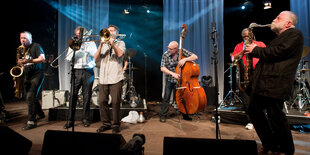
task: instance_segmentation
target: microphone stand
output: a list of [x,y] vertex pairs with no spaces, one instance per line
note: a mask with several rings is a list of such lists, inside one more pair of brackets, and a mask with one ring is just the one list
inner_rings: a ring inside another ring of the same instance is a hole
[[145,67],[144,71],[145,73],[144,72],[145,80],[145,99],[147,102],[147,55],[148,54],[144,53],[145,63]]
[[[75,120],[75,114],[72,115],[73,111],[73,104],[75,105],[75,109],[76,107],[77,97],[74,97],[73,95],[75,88],[75,78],[76,80],[75,73],[74,65],[75,63],[75,55],[77,50],[79,50],[83,41],[82,42],[83,36],[83,30],[81,27],[80,32],[80,34],[78,38],[73,38],[73,44],[72,46],[68,45],[72,48],[73,52],[73,55],[71,61],[71,95],[70,99],[71,101],[70,108],[72,120],[72,132],[74,132]],[[68,123],[69,120],[67,120],[67,125]],[[75,110],[74,114],[76,112]]]
[[[71,95],[70,99],[71,101],[70,108],[69,112],[70,110],[72,114],[73,108],[73,104],[77,104],[72,102],[77,102],[77,99],[73,99],[74,96],[73,96],[75,84],[75,79],[76,79],[75,75],[74,62],[75,58],[76,48],[73,48],[73,55],[71,61]],[[72,132],[74,132],[74,128],[75,118],[71,116],[69,117],[72,117]],[[68,124],[70,120],[67,120],[67,124]]]
[[217,52],[216,33],[216,23],[214,22],[212,22],[212,36],[214,51],[213,50],[214,57],[212,57],[212,59],[214,63],[214,72],[215,88],[216,96],[215,100],[216,110],[215,115],[216,131],[216,139],[218,139],[219,135],[219,124],[218,120],[219,122],[218,103],[219,90],[218,81],[218,72],[217,67],[218,61],[217,57],[218,51]]

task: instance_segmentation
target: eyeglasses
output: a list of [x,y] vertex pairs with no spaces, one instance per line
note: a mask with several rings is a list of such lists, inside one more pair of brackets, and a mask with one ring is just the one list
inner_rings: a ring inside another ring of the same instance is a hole
[[169,48],[168,46],[168,50],[174,50],[178,48]]

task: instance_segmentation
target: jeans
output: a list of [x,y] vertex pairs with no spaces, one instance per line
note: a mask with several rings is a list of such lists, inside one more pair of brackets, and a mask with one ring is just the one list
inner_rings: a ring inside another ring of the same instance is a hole
[[[159,117],[166,117],[169,111],[170,101],[171,93],[174,92],[175,92],[177,84],[176,83],[172,83],[168,81],[166,81],[164,96],[164,98],[163,98],[161,107],[159,115],[161,116]],[[175,99],[175,95],[174,93],[174,97]]]
[[41,88],[44,78],[43,74],[39,73],[36,74],[30,77],[24,77],[24,81],[23,83],[25,95],[26,102],[28,105],[28,121],[32,121],[36,122],[36,115],[44,115],[41,105],[39,102],[38,97],[39,92]]

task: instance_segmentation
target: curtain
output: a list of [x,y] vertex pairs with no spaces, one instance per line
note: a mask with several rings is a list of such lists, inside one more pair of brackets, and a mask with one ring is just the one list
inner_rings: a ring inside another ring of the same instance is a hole
[[[210,58],[214,57],[214,50],[213,41],[211,37],[212,28],[211,23],[214,22],[216,23],[217,37],[217,41],[216,39],[218,54],[217,53],[218,61],[218,77],[220,98],[223,99],[224,87],[224,41],[223,12],[223,0],[164,0],[163,27],[164,31],[164,35],[163,52],[167,51],[167,47],[170,41],[174,40],[179,42],[180,33],[182,28],[181,27],[182,24],[186,24],[188,28],[185,38],[183,40],[183,48],[184,48],[194,53],[198,56],[198,60],[194,61],[199,65],[200,70],[200,74],[199,81],[201,76],[205,76],[210,75],[213,79],[213,86],[214,84],[214,67],[213,60]],[[164,88],[164,82],[163,85]]]
[[[298,29],[303,33],[304,39],[304,46],[310,47],[310,5],[310,1],[308,0],[301,0],[295,1],[297,0],[291,0],[290,3],[290,9],[296,14],[298,18],[298,22],[296,26],[296,29]],[[303,68],[310,69],[310,54],[307,54],[301,61],[299,67],[299,69]],[[307,80],[309,83],[310,81],[310,73],[309,71],[302,74]],[[301,64],[305,63],[304,64],[304,65]]]
[[[99,32],[102,28],[106,28],[108,26],[109,4],[109,0],[89,0],[85,1],[79,0],[59,0],[58,4],[52,4],[58,11],[58,56],[68,47],[68,40],[74,35],[74,31],[77,26],[83,26],[88,30],[92,29],[94,34],[99,34]],[[61,62],[66,54],[59,58],[59,86],[60,90],[70,90],[70,73],[71,69],[70,64],[66,61]],[[96,73],[95,71],[95,76],[97,76]]]

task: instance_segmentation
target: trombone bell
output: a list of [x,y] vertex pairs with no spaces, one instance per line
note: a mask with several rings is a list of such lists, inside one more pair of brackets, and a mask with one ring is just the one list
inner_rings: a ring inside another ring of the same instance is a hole
[[101,41],[102,41],[106,42],[110,40],[111,35],[109,31],[110,30],[103,28],[105,29],[102,29],[99,33],[99,34]]

